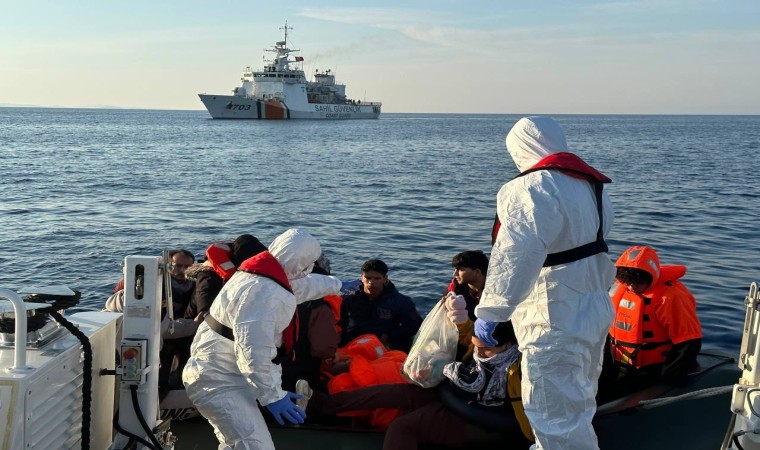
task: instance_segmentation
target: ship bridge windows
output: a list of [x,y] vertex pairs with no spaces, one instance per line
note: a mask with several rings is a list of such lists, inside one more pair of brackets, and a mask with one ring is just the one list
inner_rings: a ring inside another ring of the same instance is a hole
[[255,73],[252,77],[261,78],[281,78],[296,79],[300,78],[299,74],[289,73]]

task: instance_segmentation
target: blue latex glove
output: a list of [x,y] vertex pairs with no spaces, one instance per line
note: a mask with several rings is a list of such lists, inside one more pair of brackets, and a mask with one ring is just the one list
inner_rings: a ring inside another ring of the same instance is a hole
[[284,419],[293,424],[303,424],[306,417],[305,412],[294,403],[294,400],[301,398],[301,395],[290,392],[286,392],[285,396],[281,399],[265,406],[279,424],[284,425],[285,424]]
[[499,322],[487,322],[481,319],[477,319],[474,324],[474,334],[481,342],[487,346],[492,347],[497,347],[499,342],[492,336]]
[[342,281],[341,284],[341,290],[340,288],[341,293],[346,295],[354,292],[358,290],[361,286],[361,279],[354,279],[356,280]]

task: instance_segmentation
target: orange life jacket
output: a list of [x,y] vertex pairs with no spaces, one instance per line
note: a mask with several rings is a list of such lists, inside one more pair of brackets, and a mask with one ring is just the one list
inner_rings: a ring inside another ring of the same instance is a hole
[[383,356],[388,350],[376,335],[372,334],[364,334],[355,338],[343,347],[336,350],[336,360],[340,361],[350,359],[352,360],[357,357],[361,357],[368,361],[373,361]]
[[[328,382],[327,387],[330,394],[353,390],[364,387],[382,384],[409,383],[401,374],[403,365],[407,355],[404,351],[388,350],[375,335],[367,334],[357,337],[336,352],[336,359],[351,359],[348,372],[337,375]],[[341,416],[365,418],[374,429],[385,430],[393,420],[403,414],[401,410],[381,408],[369,411],[350,411],[337,414]]]
[[328,303],[335,319],[335,328],[340,336],[342,329],[339,324],[340,320],[340,313],[342,301],[342,297],[339,295],[328,295],[323,298],[324,301]]
[[[612,355],[615,360],[631,367],[639,368],[665,362],[669,351],[674,344],[701,337],[701,326],[696,315],[696,306],[694,297],[679,280],[686,272],[686,267],[682,265],[661,265],[656,250],[647,246],[631,246],[619,257],[615,264],[617,268],[624,267],[641,270],[648,273],[652,278],[651,286],[640,295],[628,290],[626,286],[616,281],[611,291],[612,306],[615,310],[615,319],[609,331]],[[669,308],[662,310],[667,301]]]
[[665,328],[655,319],[655,306],[659,304],[664,290],[664,285],[654,290],[646,297],[628,290],[626,286],[616,282],[611,298],[615,314],[615,318],[609,332],[610,334],[611,349],[614,360],[621,363],[632,367],[639,368],[665,362],[667,353],[673,345]]
[[236,266],[231,261],[232,252],[229,243],[217,242],[209,245],[205,252],[207,259],[216,273],[222,278],[224,282],[228,281],[236,271]]
[[[337,375],[329,381],[327,387],[330,394],[353,390],[374,385],[409,383],[401,374],[404,361],[408,355],[404,352],[395,350],[385,352],[381,357],[370,361],[361,356],[353,356],[348,372]],[[350,417],[360,417],[366,420],[373,428],[384,431],[396,417],[403,415],[403,411],[396,409],[381,408],[373,410],[365,410],[349,411],[337,414],[341,416]]]

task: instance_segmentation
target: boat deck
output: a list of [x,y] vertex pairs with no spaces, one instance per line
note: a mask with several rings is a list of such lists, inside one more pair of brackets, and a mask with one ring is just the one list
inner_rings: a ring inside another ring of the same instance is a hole
[[[705,353],[700,356],[700,364],[703,370],[690,384],[680,387],[654,386],[620,400],[600,406],[594,424],[601,449],[631,450],[673,448],[687,448],[691,450],[712,450],[719,448],[729,424],[731,392],[727,391],[712,396],[692,394],[705,389],[731,386],[739,380],[740,372],[735,363],[729,356]],[[384,434],[376,431],[329,427],[320,425],[281,426],[271,423],[270,428],[276,448],[280,450],[322,449],[331,450],[381,450]],[[202,417],[172,423],[172,430],[177,437],[176,450],[204,450],[217,448],[217,442],[209,424]],[[678,401],[656,407],[637,406],[639,401],[680,396],[688,394],[694,398],[679,397]],[[505,448],[506,443],[496,440],[489,443],[480,443],[475,447],[481,450],[492,448]]]

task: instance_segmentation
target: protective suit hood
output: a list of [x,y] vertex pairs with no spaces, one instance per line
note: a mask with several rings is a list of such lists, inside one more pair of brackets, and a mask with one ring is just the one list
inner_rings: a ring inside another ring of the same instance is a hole
[[550,117],[538,116],[533,116],[520,119],[512,128],[506,138],[506,146],[509,153],[521,173],[530,168],[543,158],[551,154],[568,151],[565,135],[557,122]]
[[283,268],[289,280],[294,280],[302,278],[309,274],[312,270],[314,262],[321,256],[321,247],[317,239],[312,236],[306,231],[295,228],[291,228],[274,239],[269,247],[269,251],[277,260]]

